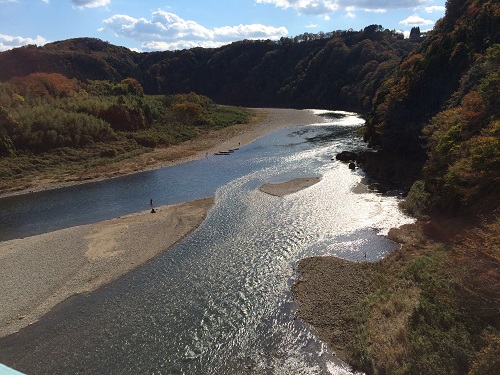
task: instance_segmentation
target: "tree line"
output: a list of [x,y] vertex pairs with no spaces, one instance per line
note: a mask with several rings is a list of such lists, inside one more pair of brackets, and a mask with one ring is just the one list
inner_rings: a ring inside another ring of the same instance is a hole
[[401,34],[384,28],[380,25],[371,25],[361,30],[305,33],[292,38],[282,38],[278,41],[264,40],[253,41],[244,40],[214,49],[194,48],[190,50],[138,53],[92,38],[81,38],[51,43],[42,47],[28,46],[0,53],[0,81],[6,81],[17,76],[26,76],[36,72],[57,73],[80,81],[93,80],[108,80],[116,83],[128,78],[134,78],[141,84],[147,94],[173,94],[195,92],[209,97],[220,104],[244,106],[272,106],[306,108],[313,105],[325,108],[347,108],[360,111],[368,111],[376,88],[394,66],[421,41],[404,39]]
[[41,153],[64,147],[81,148],[88,147],[95,143],[111,143],[120,139],[127,139],[138,146],[151,147],[175,144],[196,136],[200,130],[247,122],[249,118],[248,112],[240,109],[218,106],[211,99],[194,93],[171,95],[145,95],[142,86],[137,80],[130,78],[117,82],[91,80],[84,82],[68,78],[58,73],[36,73],[23,77],[16,77],[0,85],[0,156],[12,156],[24,152]]

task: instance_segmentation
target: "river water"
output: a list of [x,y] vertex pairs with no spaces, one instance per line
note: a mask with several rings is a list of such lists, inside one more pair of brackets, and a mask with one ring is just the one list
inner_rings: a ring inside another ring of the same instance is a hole
[[[97,183],[0,200],[0,235],[2,240],[40,233],[68,226],[93,222],[144,209],[152,197],[157,205],[175,203],[215,195],[216,203],[205,221],[193,234],[164,254],[98,291],[68,300],[38,322],[16,334],[0,341],[0,361],[29,374],[337,374],[351,374],[349,367],[337,359],[315,336],[312,329],[299,319],[290,290],[298,276],[294,270],[300,258],[316,255],[333,255],[356,261],[375,261],[394,249],[395,244],[382,236],[392,227],[413,221],[398,210],[397,197],[383,195],[365,188],[362,171],[350,171],[346,164],[330,160],[339,151],[363,149],[364,145],[354,134],[363,121],[353,113],[324,113],[324,122],[276,132],[245,146],[228,156],[216,156],[176,166]],[[309,188],[281,198],[262,193],[258,189],[263,183],[287,181],[294,178],[321,176],[321,181]]]

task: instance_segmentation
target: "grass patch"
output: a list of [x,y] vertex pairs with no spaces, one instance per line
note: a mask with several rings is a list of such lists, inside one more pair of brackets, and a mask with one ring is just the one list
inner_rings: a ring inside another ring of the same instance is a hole
[[40,154],[24,153],[15,156],[0,158],[0,190],[5,191],[14,190],[18,188],[28,189],[36,184],[38,180],[49,179],[47,180],[61,181],[66,180],[69,175],[74,175],[69,180],[76,179],[90,169],[93,169],[99,166],[107,165],[139,155],[149,150],[133,141],[124,139],[110,144],[98,143],[94,144],[90,147],[79,149],[71,148],[67,147]]
[[250,122],[252,116],[249,111],[243,108],[220,105],[219,106],[210,108],[207,112],[206,118],[209,125],[217,129],[224,128],[232,125],[239,124],[244,124]]
[[377,374],[388,373],[401,374],[405,373],[406,364],[405,360],[408,355],[408,320],[418,303],[419,291],[412,283],[401,282],[402,270],[392,264],[386,262],[382,264],[376,264],[371,280],[371,287],[372,291],[367,297],[361,309],[353,314],[358,332],[348,344],[348,362],[356,368],[361,369],[368,374]]
[[450,260],[446,250],[443,246],[438,246],[431,254],[414,258],[406,267],[405,277],[419,287],[421,294],[418,306],[412,313],[409,323],[409,344],[408,373],[445,374],[466,374],[475,354],[474,337],[477,329],[475,320],[462,314],[459,307],[459,292],[449,275]]

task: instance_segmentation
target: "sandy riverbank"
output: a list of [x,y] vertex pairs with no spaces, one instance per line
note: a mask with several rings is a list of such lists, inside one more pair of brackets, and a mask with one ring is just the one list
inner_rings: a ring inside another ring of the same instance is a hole
[[[144,166],[141,170],[154,169],[200,159],[218,152],[237,148],[250,143],[263,136],[282,129],[297,126],[323,122],[323,118],[315,114],[310,110],[285,109],[277,108],[249,108],[254,117],[252,123],[236,125],[213,132],[175,146],[157,149],[151,153],[141,155],[142,159],[134,162]],[[126,173],[135,171],[124,171]]]
[[2,302],[0,310],[0,337],[10,334],[35,321],[57,304],[75,294],[90,292],[112,281],[163,252],[197,228],[203,221],[215,201],[212,197],[191,202],[157,208],[155,213],[146,211],[94,224],[79,226],[27,238],[8,241],[0,243],[0,290],[2,290]]
[[[92,291],[114,280],[166,250],[201,224],[213,202],[213,198],[171,206],[160,207],[154,215],[148,211],[90,225],[75,227],[27,238],[0,242],[0,289],[2,293],[2,304],[0,310],[0,337],[13,333],[35,321],[56,305],[72,295]],[[251,142],[260,137],[280,129],[323,121],[320,117],[307,110],[279,109],[252,109],[258,121],[229,129],[206,138],[194,140],[168,149],[155,150],[148,160],[128,162],[142,165],[139,170],[151,169],[202,158],[219,151],[234,148]],[[81,183],[75,180],[63,182],[48,179],[40,182],[33,191],[47,189]],[[112,175],[120,175],[134,172],[121,165],[122,169],[114,170]],[[111,176],[86,176],[85,181],[103,179]]]

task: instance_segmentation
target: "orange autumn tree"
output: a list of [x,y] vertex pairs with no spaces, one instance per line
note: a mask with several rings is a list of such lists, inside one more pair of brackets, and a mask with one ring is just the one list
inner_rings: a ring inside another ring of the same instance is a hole
[[7,82],[16,92],[24,97],[30,98],[39,97],[46,99],[68,97],[74,94],[78,87],[77,81],[68,78],[61,74],[57,73],[34,73],[24,77],[14,77]]

